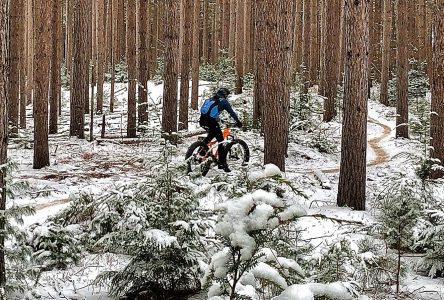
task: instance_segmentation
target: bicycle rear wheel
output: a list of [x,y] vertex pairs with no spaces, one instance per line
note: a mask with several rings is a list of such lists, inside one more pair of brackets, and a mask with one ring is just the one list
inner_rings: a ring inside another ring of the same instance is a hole
[[186,153],[185,158],[187,162],[187,174],[192,173],[197,173],[195,172],[201,173],[203,177],[207,174],[211,166],[212,157],[208,157],[209,153],[209,149],[207,144],[201,141],[197,141],[191,144]]
[[235,168],[247,165],[250,159],[250,151],[248,146],[245,141],[238,139],[233,139],[226,147],[227,163],[230,168]]

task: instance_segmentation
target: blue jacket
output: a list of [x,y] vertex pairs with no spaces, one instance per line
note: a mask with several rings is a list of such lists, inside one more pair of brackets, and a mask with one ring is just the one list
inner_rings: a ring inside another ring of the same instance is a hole
[[[237,115],[232,108],[232,107],[226,98],[220,98],[219,101],[217,109],[218,113],[216,115],[212,116],[210,116],[214,118],[218,121],[220,121],[219,114],[221,112],[225,110],[229,113],[232,118],[237,122],[240,122],[238,117]],[[211,100],[215,98],[211,98],[206,100]]]

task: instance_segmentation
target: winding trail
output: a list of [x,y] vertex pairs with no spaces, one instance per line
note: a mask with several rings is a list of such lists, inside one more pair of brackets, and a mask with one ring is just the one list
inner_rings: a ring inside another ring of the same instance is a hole
[[[383,133],[368,140],[369,146],[375,154],[375,158],[371,161],[367,163],[367,166],[375,166],[383,164],[390,160],[390,156],[384,147],[380,143],[381,141],[389,136],[392,130],[391,127],[378,121],[375,119],[369,117],[368,123],[374,124],[381,127],[383,129]],[[322,173],[331,174],[339,173],[340,169],[338,165],[337,167],[333,167],[329,168],[321,169]],[[314,174],[314,171],[310,170],[293,170],[297,173],[308,174]]]
[[[389,126],[382,123],[372,118],[368,118],[368,122],[375,125],[380,126],[383,130],[382,134],[372,138],[368,142],[369,146],[375,154],[375,158],[366,165],[369,166],[375,166],[380,165],[389,161],[391,156],[388,153],[380,143],[381,141],[389,136],[392,130]],[[71,202],[71,198],[64,198],[49,202],[35,205],[34,208],[37,211]],[[338,173],[340,169],[338,165],[338,167],[328,168],[320,170],[324,173],[331,174]],[[310,174],[314,174],[314,171],[294,171],[297,173]],[[191,137],[195,135],[190,133],[185,137]]]

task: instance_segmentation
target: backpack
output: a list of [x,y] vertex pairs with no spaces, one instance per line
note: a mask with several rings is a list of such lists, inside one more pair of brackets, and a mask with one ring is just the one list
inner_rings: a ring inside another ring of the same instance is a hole
[[212,118],[217,119],[219,115],[218,105],[220,101],[220,99],[218,98],[210,98],[206,100],[205,101],[202,106],[200,111],[202,115],[204,115]]

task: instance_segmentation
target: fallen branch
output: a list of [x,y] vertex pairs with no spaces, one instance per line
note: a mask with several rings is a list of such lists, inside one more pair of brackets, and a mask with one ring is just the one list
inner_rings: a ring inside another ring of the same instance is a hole
[[329,220],[334,221],[341,224],[344,223],[354,224],[359,225],[364,225],[364,223],[360,221],[350,220],[346,220],[333,217],[330,217],[323,214],[314,214],[310,215],[303,216],[300,218],[309,217],[316,218],[325,219]]

